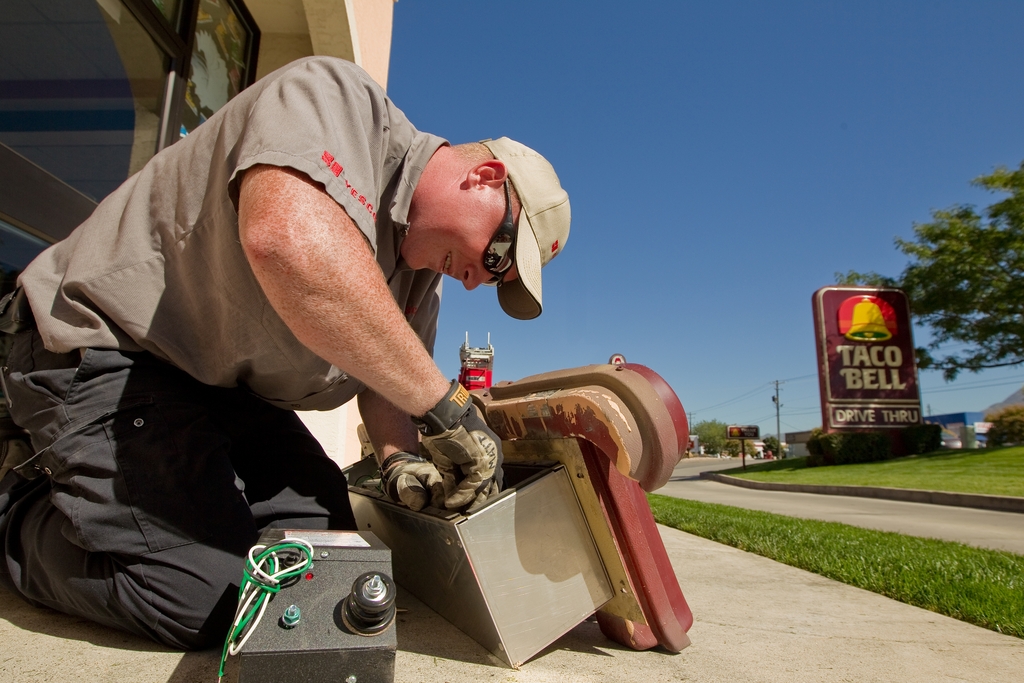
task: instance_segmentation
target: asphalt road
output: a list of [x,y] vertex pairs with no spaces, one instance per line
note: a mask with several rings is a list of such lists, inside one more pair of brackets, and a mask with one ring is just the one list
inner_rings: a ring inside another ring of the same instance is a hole
[[975,546],[1024,554],[1024,514],[876,499],[791,492],[753,490],[700,479],[700,471],[728,469],[739,465],[738,459],[722,459],[696,458],[681,461],[668,484],[655,493],[686,499],[722,504],[804,518],[838,522],[866,528],[959,542]]

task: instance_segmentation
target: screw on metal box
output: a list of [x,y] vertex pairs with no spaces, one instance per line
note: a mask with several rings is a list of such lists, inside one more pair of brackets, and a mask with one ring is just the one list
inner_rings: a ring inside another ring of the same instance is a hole
[[353,583],[351,593],[344,599],[341,612],[344,624],[355,634],[366,636],[373,636],[384,632],[394,620],[396,611],[395,606],[396,590],[393,580],[385,574],[374,572],[366,572],[358,577]]
[[350,675],[345,678],[345,683],[357,683],[357,677],[354,675]]
[[292,628],[299,623],[301,616],[301,612],[297,605],[293,604],[286,608],[281,618],[281,625],[285,628]]

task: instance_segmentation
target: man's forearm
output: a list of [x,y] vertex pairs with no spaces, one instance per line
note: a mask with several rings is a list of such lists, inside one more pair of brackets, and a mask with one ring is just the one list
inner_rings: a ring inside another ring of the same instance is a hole
[[410,419],[409,415],[372,390],[365,390],[358,395],[359,411],[368,435],[373,446],[378,462],[382,462],[395,452],[402,451],[417,454],[419,441],[418,433]]
[[445,395],[449,385],[398,308],[365,239],[350,217],[321,187],[297,171],[271,166],[258,166],[248,170],[242,180],[239,202],[239,230],[243,249],[268,300],[297,338],[313,352],[354,376],[399,409],[411,415],[423,415]]

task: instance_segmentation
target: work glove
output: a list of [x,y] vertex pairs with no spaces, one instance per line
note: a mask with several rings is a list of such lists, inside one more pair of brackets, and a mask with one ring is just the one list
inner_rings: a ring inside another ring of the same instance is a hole
[[422,433],[421,448],[436,466],[441,475],[444,494],[444,507],[452,510],[476,507],[501,490],[503,479],[501,441],[486,424],[482,416],[472,403],[468,391],[455,380],[445,396],[433,409],[420,418],[412,418]]
[[381,465],[381,488],[392,501],[405,505],[415,511],[419,511],[429,503],[441,508],[444,502],[444,492],[441,475],[432,463],[417,455],[399,451],[388,457]]

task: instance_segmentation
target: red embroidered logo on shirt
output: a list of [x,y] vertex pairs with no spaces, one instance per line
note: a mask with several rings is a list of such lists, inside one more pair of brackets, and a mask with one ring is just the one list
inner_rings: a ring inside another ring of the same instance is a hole
[[555,240],[551,248],[551,252],[554,253],[557,251],[558,247],[558,240]]
[[338,177],[344,170],[342,166],[336,162],[334,156],[327,151],[323,152],[322,159],[334,175]]
[[[367,209],[374,221],[376,221],[377,215],[372,202],[368,202],[367,197],[359,192],[345,179],[346,188],[348,189],[352,197]],[[335,177],[340,177],[344,169],[330,152],[325,150],[322,155],[322,160]]]

